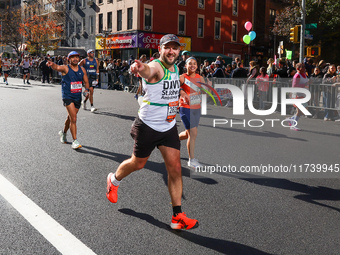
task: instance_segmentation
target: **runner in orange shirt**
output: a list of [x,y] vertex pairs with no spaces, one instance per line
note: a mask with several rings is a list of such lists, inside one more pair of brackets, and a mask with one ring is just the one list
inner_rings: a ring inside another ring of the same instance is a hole
[[180,76],[181,89],[190,97],[190,102],[186,101],[181,96],[179,107],[180,105],[179,113],[186,130],[180,133],[179,136],[180,140],[187,140],[187,148],[189,156],[188,165],[190,167],[194,167],[194,168],[202,166],[194,156],[195,147],[195,143],[197,135],[197,130],[200,118],[201,104],[201,87],[200,82],[203,83],[205,82],[203,77],[196,73],[198,67],[197,60],[193,57],[189,57],[186,61],[185,65],[187,72]]

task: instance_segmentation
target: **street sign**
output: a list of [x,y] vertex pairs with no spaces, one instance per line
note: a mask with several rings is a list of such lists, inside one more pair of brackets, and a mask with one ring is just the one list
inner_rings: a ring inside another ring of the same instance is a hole
[[313,35],[311,34],[307,34],[306,36],[305,34],[305,39],[308,40],[313,40]]
[[311,24],[306,24],[306,27],[304,28],[309,29],[316,29],[317,27],[317,23],[309,23]]

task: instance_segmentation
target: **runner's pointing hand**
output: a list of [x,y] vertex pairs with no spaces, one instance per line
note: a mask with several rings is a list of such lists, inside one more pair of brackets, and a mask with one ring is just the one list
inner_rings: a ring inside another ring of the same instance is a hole
[[136,74],[144,70],[145,68],[144,64],[140,61],[139,60],[135,60],[135,62],[131,65],[130,69],[132,73]]

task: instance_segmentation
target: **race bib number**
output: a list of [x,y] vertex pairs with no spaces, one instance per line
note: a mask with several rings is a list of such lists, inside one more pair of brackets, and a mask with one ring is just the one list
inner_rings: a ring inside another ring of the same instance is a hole
[[201,98],[199,94],[193,94],[191,95],[190,96],[190,105],[199,105],[201,102]]
[[96,80],[94,81],[92,81],[92,86],[96,86],[98,83]]
[[71,82],[71,93],[81,93],[82,91],[82,82],[80,81],[76,81],[78,82]]
[[171,122],[175,119],[176,116],[179,103],[180,102],[176,101],[174,102],[170,102],[168,106],[168,111],[166,121]]

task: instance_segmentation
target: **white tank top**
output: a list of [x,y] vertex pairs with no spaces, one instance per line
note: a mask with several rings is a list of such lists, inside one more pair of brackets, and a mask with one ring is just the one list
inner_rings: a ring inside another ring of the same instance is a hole
[[175,71],[176,72],[172,72],[165,68],[163,64],[157,59],[153,61],[155,61],[161,65],[164,71],[164,75],[162,79],[155,83],[149,83],[143,79],[142,81],[143,89],[145,93],[143,100],[138,113],[139,118],[147,125],[153,129],[159,132],[164,132],[170,130],[176,123],[175,117],[177,112],[178,106],[180,83],[178,70],[176,65],[174,65]]
[[30,61],[29,60],[27,61],[23,60],[23,68],[27,68],[26,69],[30,67]]

